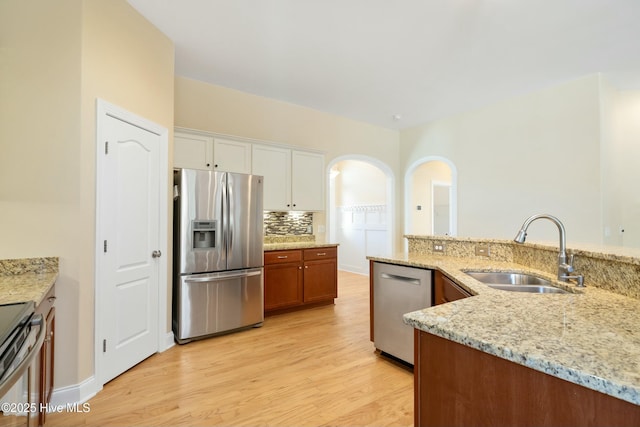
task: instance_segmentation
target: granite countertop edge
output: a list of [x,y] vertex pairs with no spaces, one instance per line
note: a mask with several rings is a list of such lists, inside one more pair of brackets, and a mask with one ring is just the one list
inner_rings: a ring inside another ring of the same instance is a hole
[[[496,271],[507,269],[531,273],[554,280],[549,274],[516,263],[432,255],[399,254],[395,256],[367,256],[369,260],[421,268],[439,270],[474,296],[472,297],[404,314],[404,322],[412,327],[606,394],[640,406],[640,332],[628,312],[640,313],[640,301],[590,286],[578,293],[558,295],[540,294],[527,294],[494,290],[463,273],[465,269]],[[568,284],[556,283],[563,288]]]
[[265,252],[278,250],[299,249],[309,249],[325,247],[336,247],[340,245],[336,243],[327,243],[305,242],[282,242],[280,243],[266,243],[263,245],[263,249]]

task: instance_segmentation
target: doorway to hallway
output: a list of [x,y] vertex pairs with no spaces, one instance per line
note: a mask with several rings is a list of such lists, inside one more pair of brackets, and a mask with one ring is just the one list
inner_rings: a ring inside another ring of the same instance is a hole
[[346,156],[334,160],[329,166],[329,240],[340,244],[338,266],[339,270],[368,275],[369,264],[366,255],[388,255],[394,252],[393,238],[393,177],[389,168],[381,162],[361,156]]

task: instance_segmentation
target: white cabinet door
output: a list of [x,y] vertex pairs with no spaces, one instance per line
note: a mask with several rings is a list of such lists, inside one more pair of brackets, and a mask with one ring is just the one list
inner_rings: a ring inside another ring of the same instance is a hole
[[321,154],[292,150],[292,190],[291,200],[294,210],[313,211],[323,211],[325,206],[324,187],[324,155]]
[[213,169],[213,138],[208,136],[181,132],[175,132],[174,137],[174,168],[181,168],[211,170]]
[[252,171],[251,163],[252,153],[252,143],[229,140],[215,137],[214,140],[214,170],[219,171],[232,172],[250,174]]
[[277,147],[253,144],[252,149],[252,174],[264,176],[264,210],[281,211],[291,210],[291,150]]

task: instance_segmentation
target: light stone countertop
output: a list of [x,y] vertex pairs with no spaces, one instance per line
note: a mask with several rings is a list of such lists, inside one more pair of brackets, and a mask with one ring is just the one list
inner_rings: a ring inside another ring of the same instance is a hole
[[43,258],[3,259],[0,262],[0,304],[9,304],[19,302],[34,301],[36,306],[40,304],[49,291],[54,285],[58,276],[58,257],[45,257]]
[[36,306],[40,304],[53,285],[55,284],[58,274],[50,271],[45,273],[26,273],[14,275],[0,276],[0,304],[7,304],[28,301],[34,301]]
[[[441,271],[475,296],[405,314],[404,322],[416,328],[450,340],[629,402],[640,406],[640,300],[589,286],[577,293],[563,294],[532,294],[495,290],[468,276],[462,271],[471,269],[491,271],[516,270],[555,280],[550,274],[515,263],[433,255],[400,255],[387,257],[369,256],[370,260],[437,270]],[[557,282],[558,286],[576,289],[574,285]]]

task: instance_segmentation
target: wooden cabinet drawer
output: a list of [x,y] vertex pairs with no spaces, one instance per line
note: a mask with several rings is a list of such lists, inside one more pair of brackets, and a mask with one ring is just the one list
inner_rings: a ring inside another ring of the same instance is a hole
[[304,261],[313,260],[323,259],[330,258],[337,258],[337,247],[319,247],[321,248],[305,249],[304,252]]
[[302,260],[302,250],[289,250],[287,251],[268,251],[264,253],[264,261],[265,265],[283,263],[298,262]]

